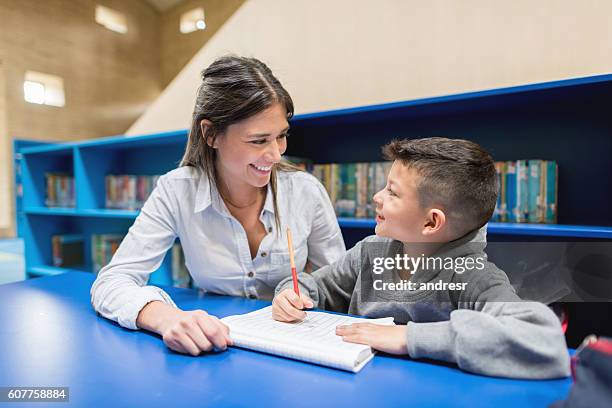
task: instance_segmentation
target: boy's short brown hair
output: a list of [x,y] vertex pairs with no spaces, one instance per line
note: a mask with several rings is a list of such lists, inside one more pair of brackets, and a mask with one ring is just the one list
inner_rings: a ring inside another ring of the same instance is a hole
[[490,154],[477,144],[468,140],[434,137],[430,138],[394,140],[383,147],[383,154],[387,160],[398,160],[407,167],[415,169],[420,177],[417,186],[421,208],[437,207],[443,210],[452,229],[463,234],[486,224],[492,215],[496,204],[498,192],[498,184],[494,162]]

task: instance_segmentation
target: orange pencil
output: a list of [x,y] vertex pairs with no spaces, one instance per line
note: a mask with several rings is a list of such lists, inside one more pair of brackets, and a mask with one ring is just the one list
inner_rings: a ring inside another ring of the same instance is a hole
[[287,228],[287,234],[288,246],[290,258],[290,262],[293,282],[294,291],[299,297],[300,295],[298,284],[297,273],[294,260],[294,252],[292,242],[292,237],[291,232],[289,228]]

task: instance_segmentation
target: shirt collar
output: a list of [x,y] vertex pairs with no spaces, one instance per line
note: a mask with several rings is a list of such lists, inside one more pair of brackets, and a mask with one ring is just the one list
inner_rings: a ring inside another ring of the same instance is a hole
[[208,176],[205,170],[201,169],[199,171],[200,175],[199,179],[195,198],[194,209],[194,213],[200,212],[205,210],[213,204],[213,197],[219,197],[216,187],[213,183],[209,182]]
[[[273,196],[271,185],[271,183],[268,183],[267,188],[267,192],[265,201],[263,209],[264,212],[269,212],[273,215],[275,213],[274,209]],[[278,182],[277,183],[277,198],[278,200],[279,187],[280,187]],[[278,181],[278,177],[277,180]]]
[[[201,170],[195,198],[194,209],[194,213],[200,212],[205,210],[211,206],[221,214],[230,215],[218,192],[215,183],[209,181],[208,177],[205,171]],[[263,212],[275,213],[273,199],[271,184],[268,182],[266,198],[264,203]],[[280,187],[277,176],[277,198],[279,197]]]

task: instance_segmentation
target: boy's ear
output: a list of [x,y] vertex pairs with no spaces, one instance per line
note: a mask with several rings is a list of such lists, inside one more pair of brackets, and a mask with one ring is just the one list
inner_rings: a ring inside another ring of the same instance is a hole
[[426,220],[423,231],[423,235],[430,236],[439,232],[440,232],[446,223],[446,218],[445,213],[441,210],[436,208],[432,208],[427,212]]
[[202,136],[209,147],[216,148],[217,148],[217,142],[216,138],[214,138],[214,142],[213,144],[213,139],[210,134],[210,130],[212,127],[212,122],[206,119],[203,119],[200,123],[201,130]]

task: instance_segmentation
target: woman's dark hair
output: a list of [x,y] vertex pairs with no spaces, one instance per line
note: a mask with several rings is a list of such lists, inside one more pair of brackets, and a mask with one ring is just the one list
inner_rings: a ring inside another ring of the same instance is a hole
[[[228,55],[215,60],[209,67],[202,71],[202,83],[198,89],[192,123],[184,156],[179,166],[191,166],[202,169],[223,197],[222,191],[219,187],[219,179],[215,168],[216,150],[212,147],[216,138],[224,133],[229,126],[263,111],[276,103],[280,103],[285,109],[288,119],[292,118],[294,111],[293,102],[289,94],[265,64],[257,59]],[[294,171],[299,169],[284,161],[273,166],[270,180],[277,227],[280,229],[276,192],[277,192],[277,171]],[[211,125],[203,136],[201,122],[205,119],[210,121]]]

